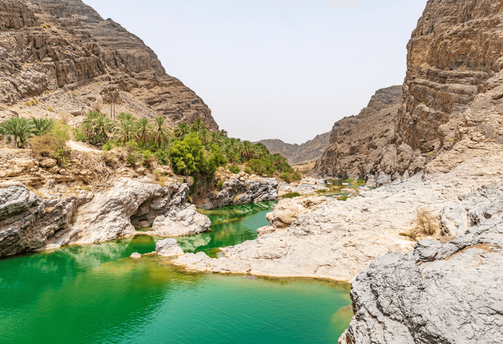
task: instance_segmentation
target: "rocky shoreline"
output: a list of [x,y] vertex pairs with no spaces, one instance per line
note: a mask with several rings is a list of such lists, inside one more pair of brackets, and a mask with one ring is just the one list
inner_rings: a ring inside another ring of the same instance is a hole
[[[273,221],[273,225],[259,230],[260,238],[221,250],[225,256],[217,259],[208,257],[203,253],[187,254],[178,258],[174,263],[191,270],[282,277],[305,277],[329,279],[339,281],[351,282],[376,259],[390,252],[406,253],[413,249],[416,242],[405,236],[414,224],[418,209],[426,207],[445,224],[442,228],[447,239],[451,235],[463,235],[461,228],[469,228],[471,223],[468,219],[462,224],[458,224],[456,233],[451,233],[446,225],[463,217],[451,217],[449,210],[461,206],[460,197],[487,184],[495,183],[501,176],[499,162],[503,153],[473,159],[459,166],[448,174],[433,176],[426,176],[419,174],[405,181],[397,182],[370,192],[362,192],[360,196],[345,202],[330,200],[313,211],[297,211],[298,218],[287,211],[275,218],[290,218],[285,224],[279,221],[274,222],[274,215],[267,217]],[[482,168],[486,170],[484,174],[478,172]],[[282,200],[277,208],[281,207]]]

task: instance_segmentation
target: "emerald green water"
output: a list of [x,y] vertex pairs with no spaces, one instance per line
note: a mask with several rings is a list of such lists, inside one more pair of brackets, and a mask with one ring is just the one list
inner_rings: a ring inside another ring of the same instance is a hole
[[[168,259],[148,256],[136,261],[128,257],[133,252],[146,253],[155,250],[155,238],[138,237],[119,241],[93,245],[68,247],[51,252],[43,252],[0,261],[0,343],[176,343],[335,343],[351,319],[349,292],[348,286],[321,281],[294,279],[267,279],[248,276],[231,276],[211,274],[192,274],[174,268]],[[196,249],[212,251],[219,243],[237,243],[241,240],[253,237],[254,224],[262,224],[263,209],[237,221],[221,224],[221,230],[212,232],[209,243]]]

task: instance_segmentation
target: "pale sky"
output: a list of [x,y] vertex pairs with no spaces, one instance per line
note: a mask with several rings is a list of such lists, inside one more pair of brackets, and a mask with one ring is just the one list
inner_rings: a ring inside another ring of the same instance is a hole
[[198,94],[210,108],[221,129],[226,129],[231,136],[253,141],[277,138],[289,143],[301,143],[330,130],[336,121],[346,116],[357,115],[377,89],[402,84],[406,70],[406,45],[428,0],[375,0],[353,1],[357,6],[348,9],[340,5],[351,1],[281,1],[239,0],[228,1],[200,0],[82,0],[99,12],[104,19],[111,18],[139,37],[156,52],[167,73],[179,79]]

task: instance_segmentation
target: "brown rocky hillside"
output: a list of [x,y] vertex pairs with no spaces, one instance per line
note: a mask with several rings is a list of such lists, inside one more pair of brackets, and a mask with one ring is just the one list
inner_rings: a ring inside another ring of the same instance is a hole
[[[367,138],[348,134],[344,139],[339,135],[344,123],[335,126],[332,135],[337,141],[332,140],[330,147],[317,164],[316,173],[343,176],[345,175],[365,177],[370,174],[378,176],[382,181],[406,178],[424,168],[427,173],[445,173],[474,157],[481,156],[501,150],[503,141],[503,0],[456,0],[450,1],[430,0],[408,44],[407,72],[403,87],[403,96],[395,118],[386,124],[375,120],[367,124],[370,131],[377,127],[390,126],[386,131],[377,130],[374,135],[367,134]],[[360,126],[353,123],[348,126],[354,131]]]
[[327,148],[329,146],[330,132],[315,136],[317,137],[306,142],[300,145],[286,143],[278,139],[261,140],[260,142],[266,146],[273,155],[278,153],[287,158],[290,164],[295,164],[314,160],[320,157]]
[[56,117],[66,115],[76,116],[94,108],[109,112],[109,103],[117,103],[115,111],[133,111],[136,115],[151,117],[161,114],[175,124],[182,121],[189,122],[200,117],[210,129],[217,130],[218,126],[212,117],[210,109],[196,94],[177,79],[167,74],[154,52],[139,39],[111,19],[104,20],[96,11],[79,0],[9,0],[0,2],[0,106],[0,116],[7,118],[15,114]]

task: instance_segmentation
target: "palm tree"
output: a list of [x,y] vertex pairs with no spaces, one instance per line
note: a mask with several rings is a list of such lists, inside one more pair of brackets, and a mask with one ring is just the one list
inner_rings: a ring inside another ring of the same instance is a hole
[[32,118],[31,120],[33,127],[33,131],[34,135],[39,136],[49,133],[53,127],[55,123],[53,119],[40,119]]
[[134,117],[131,113],[127,113],[121,112],[117,117],[118,120],[121,121],[125,120],[130,121],[134,121]]
[[199,131],[198,135],[202,142],[206,145],[211,142],[211,137],[207,129],[205,128],[204,128]]
[[154,140],[159,148],[160,148],[162,144],[168,141],[171,137],[171,133],[169,129],[164,126],[164,117],[159,116],[155,118],[155,120],[157,127],[155,131],[155,135]]
[[33,136],[33,131],[34,127],[32,122],[23,118],[15,117],[5,122],[1,123],[0,125],[4,134],[11,135],[15,136],[15,141],[18,148],[22,144],[26,142],[29,138]]
[[198,118],[192,123],[191,127],[191,131],[194,132],[199,132],[204,129],[206,129],[206,125],[204,124],[200,118]]
[[270,154],[269,150],[267,148],[264,144],[260,143],[258,143],[252,146],[254,146],[254,157],[258,158],[259,159],[263,157],[268,157]]
[[116,141],[121,141],[125,144],[131,140],[136,139],[137,135],[136,134],[136,126],[134,121],[130,120],[121,120],[115,130],[114,135]]
[[189,133],[190,133],[190,129],[191,130],[188,124],[184,122],[180,122],[176,128],[175,128],[173,133],[175,137],[180,138],[184,136]]
[[218,133],[214,132],[210,132],[211,142],[215,143],[219,146],[221,146],[224,141],[224,137],[220,136]]
[[225,130],[221,130],[219,133],[221,137],[228,137],[228,132]]
[[248,160],[253,158],[254,156],[254,148],[250,141],[243,141],[241,145],[241,149],[240,151],[241,155],[243,158]]
[[140,141],[140,142],[144,144],[150,137],[154,129],[152,125],[147,118],[141,118],[137,123],[136,121],[135,127],[137,134],[137,136]]

